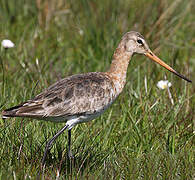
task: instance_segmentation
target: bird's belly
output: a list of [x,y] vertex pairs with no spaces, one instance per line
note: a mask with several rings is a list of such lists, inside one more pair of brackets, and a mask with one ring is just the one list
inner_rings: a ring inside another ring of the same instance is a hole
[[109,104],[103,108],[99,111],[92,113],[87,113],[78,117],[74,116],[73,116],[69,119],[67,120],[66,125],[70,126],[69,127],[68,129],[72,129],[76,124],[84,123],[92,120],[98,117],[102,114],[103,114],[106,109],[108,109],[108,107],[112,104]]
[[72,116],[67,119],[66,125],[70,126],[69,127],[68,129],[70,129],[76,125],[77,124],[84,123],[92,120],[98,117],[102,114],[104,113],[104,111],[108,109],[113,102],[112,100],[112,102],[108,104],[101,109],[92,113],[85,113],[79,116]]
[[68,125],[68,129],[72,129],[74,126],[78,124],[87,122],[92,120],[96,118],[102,114],[98,113],[95,113],[97,114],[94,114],[90,115],[92,114],[88,115],[88,114],[77,117],[73,116],[68,120],[67,119],[66,125]]
[[65,122],[69,127],[68,129],[70,129],[76,125],[77,124],[84,123],[92,120],[96,118],[102,114],[104,113],[104,111],[108,109],[114,101],[116,99],[114,99],[111,101],[106,105],[99,109],[95,110],[92,113],[90,110],[84,113],[69,115],[70,116],[65,115],[67,116],[60,116],[48,117],[45,119],[44,120],[61,123]]

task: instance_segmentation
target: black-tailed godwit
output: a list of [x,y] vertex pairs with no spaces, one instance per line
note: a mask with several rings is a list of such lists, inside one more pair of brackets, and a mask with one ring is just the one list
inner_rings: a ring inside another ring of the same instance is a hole
[[178,76],[186,81],[190,82],[192,81],[177,72],[161,60],[152,52],[141,34],[131,30],[124,35],[114,53],[110,69],[106,72],[89,72],[91,73],[73,75],[69,77],[62,79],[43,91],[42,93],[34,97],[34,98],[12,108],[2,111],[2,118],[15,117],[26,117],[55,122],[64,122],[65,126],[53,137],[47,142],[42,162],[44,164],[48,152],[56,138],[68,128],[68,154],[70,158],[72,156],[71,149],[71,129],[77,124],[89,121],[101,115],[115,100],[122,91],[126,82],[126,75],[129,62],[133,54],[143,54]]

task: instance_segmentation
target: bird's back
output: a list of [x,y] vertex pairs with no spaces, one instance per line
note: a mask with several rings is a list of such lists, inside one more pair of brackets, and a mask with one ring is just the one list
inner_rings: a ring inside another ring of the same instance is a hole
[[3,118],[12,117],[28,117],[47,120],[59,122],[60,121],[65,121],[73,117],[86,116],[93,116],[97,114],[101,114],[113,101],[115,98],[115,91],[113,83],[111,79],[105,73],[101,72],[91,72],[93,73],[80,74],[71,76],[63,79],[57,82],[32,99],[26,102],[12,108],[3,111]]

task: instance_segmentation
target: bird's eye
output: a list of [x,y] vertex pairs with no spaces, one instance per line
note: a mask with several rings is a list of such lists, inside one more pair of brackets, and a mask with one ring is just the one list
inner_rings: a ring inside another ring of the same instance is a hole
[[139,44],[143,44],[142,40],[138,39],[137,41]]

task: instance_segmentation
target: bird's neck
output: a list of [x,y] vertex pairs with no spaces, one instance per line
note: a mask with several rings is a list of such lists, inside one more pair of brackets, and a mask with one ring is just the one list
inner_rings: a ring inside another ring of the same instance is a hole
[[118,95],[120,93],[124,87],[124,86],[126,82],[126,76],[128,65],[133,53],[125,51],[124,46],[123,47],[120,43],[118,47],[116,50],[115,50],[112,61],[110,68],[107,72],[107,73],[110,77],[114,84]]

